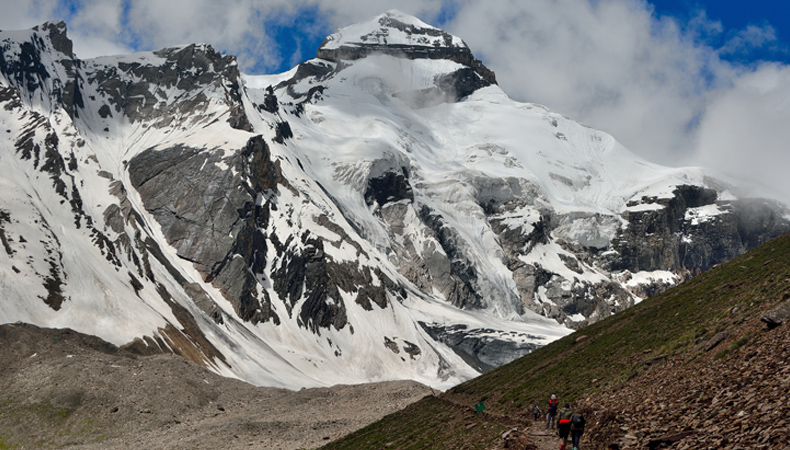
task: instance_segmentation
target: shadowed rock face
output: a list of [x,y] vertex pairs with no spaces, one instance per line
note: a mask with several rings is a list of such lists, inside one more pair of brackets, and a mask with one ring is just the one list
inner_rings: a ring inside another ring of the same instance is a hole
[[[442,326],[420,322],[420,326],[435,339],[447,345],[451,348],[469,364],[481,372],[486,372],[529,353],[536,349],[537,345],[530,343],[520,344],[511,340],[498,339],[495,330],[487,329],[469,329],[466,325]],[[535,338],[533,336],[523,335],[523,337]]]
[[[156,63],[133,61],[121,62],[116,66],[100,66],[88,74],[88,81],[98,87],[98,92],[106,97],[110,103],[110,110],[104,109],[102,115],[121,114],[134,122],[147,121],[160,128],[186,125],[205,118],[209,96],[219,92],[230,113],[228,121],[232,127],[247,131],[253,131],[241,104],[240,77],[235,57],[230,55],[222,55],[209,46],[192,44],[184,47],[168,48],[153,52],[154,56],[165,60]],[[174,99],[167,95],[177,89]]]
[[446,296],[448,301],[458,307],[471,309],[483,307],[483,297],[475,287],[477,276],[473,263],[467,258],[460,247],[463,243],[456,230],[446,224],[444,218],[424,206],[420,211],[420,216],[425,226],[433,232],[449,262],[450,268],[445,287]]
[[391,28],[401,31],[413,37],[414,42],[420,42],[419,36],[438,38],[443,41],[445,45],[413,45],[370,43],[347,45],[342,45],[336,48],[327,47],[328,40],[325,40],[319,48],[317,54],[318,58],[333,61],[339,61],[344,60],[351,61],[363,58],[369,55],[381,54],[410,59],[428,59],[453,61],[469,67],[484,81],[485,85],[496,84],[495,74],[474,57],[470,49],[465,45],[453,45],[453,36],[439,29],[433,28],[419,28],[411,24],[406,24],[392,17],[385,16],[379,19],[382,29]]
[[[223,152],[177,146],[163,150],[148,150],[133,158],[129,164],[130,180],[141,196],[146,207],[157,219],[165,236],[183,258],[193,262],[208,280],[212,280],[231,302],[242,319],[255,323],[279,319],[271,308],[271,303],[265,290],[258,296],[256,273],[261,273],[266,264],[268,245],[258,229],[267,227],[270,204],[256,205],[256,198],[259,193],[276,194],[279,184],[284,182],[278,166],[271,162],[268,146],[258,135],[250,139],[243,150],[229,158],[224,158]],[[225,164],[238,170],[227,170]]]
[[[283,189],[294,191],[282,174],[279,163],[272,162],[268,146],[260,136],[253,136],[242,150],[226,158],[224,152],[178,146],[162,150],[147,150],[129,162],[130,180],[139,193],[147,210],[156,217],[168,242],[178,251],[179,256],[193,263],[230,301],[240,318],[255,324],[270,320],[279,325],[281,318],[274,312],[268,290],[258,288],[261,279],[270,279],[274,290],[285,302],[289,315],[298,314],[300,324],[316,333],[325,328],[343,329],[348,323],[346,309],[341,292],[356,293],[356,302],[368,310],[387,307],[387,292],[405,299],[406,292],[381,271],[349,262],[338,262],[324,252],[324,245],[337,245],[305,230],[297,240],[280,241],[273,232],[270,222],[271,211],[289,206],[279,204],[278,193]],[[342,242],[354,242],[344,231],[325,216],[320,216],[316,222],[339,236]],[[299,311],[293,310],[303,298]],[[260,203],[259,198],[269,199]]]
[[404,169],[399,172],[401,173],[389,171],[384,173],[377,177],[369,179],[367,185],[364,195],[366,204],[370,206],[374,204],[383,205],[390,202],[396,202],[402,200],[414,201],[412,189],[408,181],[408,176]]
[[[72,117],[78,116],[80,108],[84,108],[84,100],[81,93],[81,86],[84,82],[80,73],[81,61],[75,58],[72,49],[72,43],[66,33],[66,26],[64,22],[48,22],[32,29],[32,37],[29,41],[19,42],[0,42],[0,70],[17,89],[24,98],[32,99],[39,95],[46,95],[53,104],[59,104]],[[47,67],[42,60],[42,54],[50,54],[54,59],[55,67]],[[18,54],[12,53],[12,47],[19,45]]]
[[[477,199],[504,251],[506,265],[513,274],[524,307],[574,328],[610,315],[633,305],[635,298],[645,298],[662,292],[675,284],[657,279],[649,283],[635,283],[626,288],[632,274],[642,271],[665,271],[673,273],[681,281],[741,254],[758,243],[763,243],[790,230],[790,223],[784,218],[783,207],[772,202],[749,200],[728,201],[719,199],[715,190],[701,186],[683,185],[677,186],[671,198],[642,198],[640,204],[656,204],[655,208],[639,211],[626,210],[620,217],[583,213],[558,213],[548,205],[537,187],[526,181],[486,179],[474,180],[480,192]],[[559,273],[541,261],[525,262],[535,247],[559,244],[566,253],[559,255],[567,273]],[[540,212],[538,220],[523,226],[511,226],[503,219],[511,216],[526,206],[536,207]],[[574,241],[563,236],[562,228],[573,222],[587,222],[588,230]],[[585,281],[582,276],[589,267],[595,267],[598,272],[608,274],[606,281]],[[712,217],[698,216],[699,208],[716,208],[720,213]]]
[[[718,201],[715,190],[695,186],[679,186],[671,199],[647,200],[648,204],[653,202],[663,205],[660,209],[636,212],[628,212],[623,215],[630,225],[613,240],[613,247],[622,255],[609,266],[613,270],[647,271],[662,270],[687,271],[694,275],[743,253],[748,250],[790,230],[786,219],[782,217],[775,203],[756,200]],[[713,204],[725,212],[708,221],[698,221],[686,216],[690,209]]]

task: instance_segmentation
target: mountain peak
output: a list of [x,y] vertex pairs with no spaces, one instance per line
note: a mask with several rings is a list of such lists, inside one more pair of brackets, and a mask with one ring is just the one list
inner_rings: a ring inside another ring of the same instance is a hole
[[463,40],[440,29],[427,24],[415,17],[396,10],[390,10],[376,17],[369,21],[342,28],[326,38],[319,50],[330,51],[348,47],[355,48],[372,48],[376,49],[384,47],[409,48],[461,48],[469,50]]
[[415,17],[396,10],[390,10],[366,22],[342,28],[326,38],[319,48],[317,54],[318,58],[333,61],[351,61],[361,59],[371,55],[383,55],[414,60],[419,59],[444,60],[452,61],[471,69],[481,81],[471,90],[496,83],[495,74],[474,57],[471,51],[462,39],[433,26],[427,24]]
[[71,58],[74,58],[73,49],[73,43],[67,36],[67,27],[65,22],[61,21],[50,21],[34,27],[31,29],[36,32],[48,32],[48,36],[54,49],[62,53]]

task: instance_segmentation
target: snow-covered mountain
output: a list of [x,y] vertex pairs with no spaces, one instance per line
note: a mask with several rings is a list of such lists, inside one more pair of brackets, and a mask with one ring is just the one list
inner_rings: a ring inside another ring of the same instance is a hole
[[70,327],[142,353],[176,352],[219,373],[258,384],[291,388],[411,378],[438,387],[450,386],[543,345],[579,326],[611,314],[790,229],[788,210],[770,201],[740,199],[728,184],[709,178],[701,168],[665,168],[636,157],[607,134],[586,127],[538,105],[514,102],[496,84],[496,79],[461,39],[393,10],[366,23],[346,27],[325,39],[316,57],[279,76],[241,75],[234,59],[201,44],[83,61],[75,57],[63,23],[47,23],[28,31],[0,31],[0,179],[0,322],[26,322],[48,327]]

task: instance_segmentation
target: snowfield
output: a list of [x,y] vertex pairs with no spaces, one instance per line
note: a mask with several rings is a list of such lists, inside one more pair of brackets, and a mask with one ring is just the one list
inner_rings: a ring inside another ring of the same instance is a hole
[[[292,389],[406,379],[445,389],[549,343],[594,320],[602,319],[688,277],[692,261],[702,267],[742,250],[740,243],[732,248],[706,242],[705,227],[740,221],[734,187],[713,182],[702,168],[665,168],[635,156],[608,134],[583,126],[540,105],[512,101],[460,39],[394,10],[366,23],[349,26],[328,37],[317,58],[276,76],[239,74],[235,59],[202,44],[79,61],[64,47],[65,25],[48,23],[29,31],[0,31],[5,69],[0,74],[0,231],[0,323],[26,322],[43,327],[71,328],[144,353],[178,353],[222,375],[261,385]],[[771,220],[754,242],[788,228],[787,211],[769,204]]]

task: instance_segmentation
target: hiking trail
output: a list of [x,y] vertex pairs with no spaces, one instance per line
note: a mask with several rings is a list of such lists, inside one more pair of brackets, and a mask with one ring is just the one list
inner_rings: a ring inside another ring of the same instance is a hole
[[[537,450],[559,450],[560,448],[561,442],[558,436],[556,427],[553,429],[546,429],[546,420],[545,415],[541,415],[540,419],[536,421],[532,421],[524,426],[529,438],[536,447]],[[570,439],[567,444],[567,450],[571,449]]]

